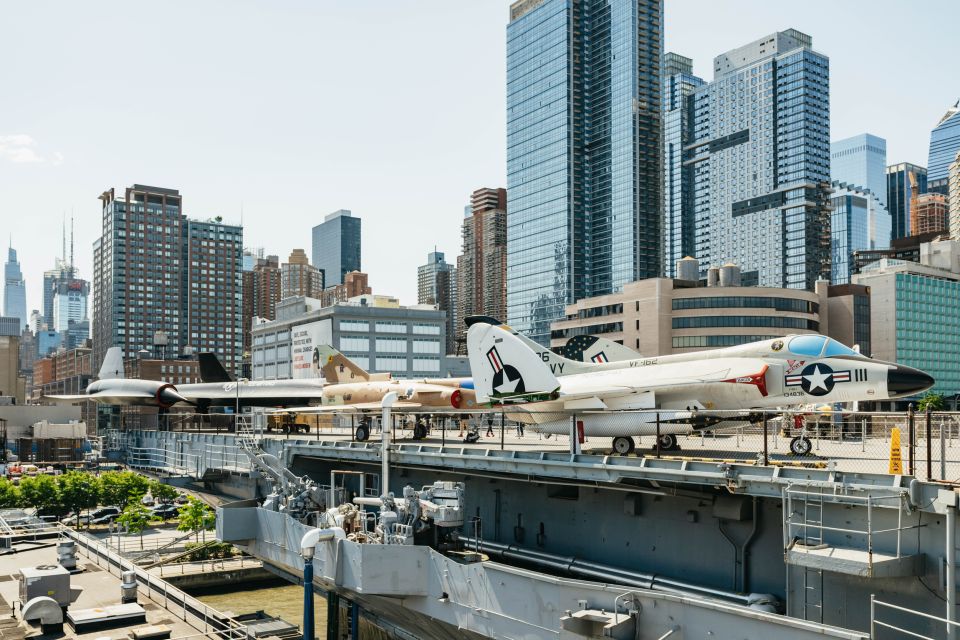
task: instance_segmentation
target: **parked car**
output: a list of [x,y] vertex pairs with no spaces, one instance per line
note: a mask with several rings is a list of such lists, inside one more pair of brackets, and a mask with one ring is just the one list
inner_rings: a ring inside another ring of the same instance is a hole
[[155,501],[151,494],[147,494],[142,497],[141,502],[144,506],[151,507],[155,504]]
[[78,520],[79,524],[90,524],[95,525],[104,524],[108,524],[112,522],[122,513],[122,509],[115,506],[108,506],[95,509],[88,514],[79,516]]
[[178,505],[183,505],[188,503],[188,498],[185,494],[181,493],[175,498],[174,503]]
[[90,512],[89,517],[92,520],[103,517],[109,515],[118,515],[122,513],[122,509],[118,507],[114,506],[107,506],[98,508]]
[[154,516],[165,519],[176,517],[179,513],[180,507],[172,504],[164,504],[155,507],[151,510]]
[[88,524],[95,525],[103,525],[110,524],[118,518],[120,514],[118,513],[111,513],[90,520]]

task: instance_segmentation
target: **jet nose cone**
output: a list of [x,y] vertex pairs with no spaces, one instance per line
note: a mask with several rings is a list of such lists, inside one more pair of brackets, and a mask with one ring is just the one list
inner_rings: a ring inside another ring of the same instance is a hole
[[887,382],[888,394],[892,397],[901,397],[913,395],[928,389],[934,385],[935,381],[933,377],[923,371],[910,367],[902,365],[894,365],[888,371]]

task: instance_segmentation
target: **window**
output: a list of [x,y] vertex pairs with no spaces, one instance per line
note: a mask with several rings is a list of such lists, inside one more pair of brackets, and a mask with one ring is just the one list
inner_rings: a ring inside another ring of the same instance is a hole
[[440,325],[420,324],[414,324],[412,333],[419,335],[440,335]]
[[369,331],[369,322],[364,321],[344,320],[339,321],[339,327],[340,331],[344,332],[348,331],[353,332],[364,332]]
[[857,352],[834,340],[830,339],[827,344],[826,350],[824,354],[825,357],[838,356],[860,356]]
[[382,322],[376,322],[375,328],[378,333],[406,333],[407,331],[405,322],[388,322],[384,321]]
[[431,340],[413,340],[413,353],[436,354],[440,354],[440,345],[439,341]]
[[827,338],[816,335],[810,335],[808,336],[799,336],[792,339],[789,344],[789,349],[793,354],[807,356],[816,357],[820,356]]
[[376,357],[376,369],[379,371],[407,371],[407,363],[405,358],[391,357]]
[[412,364],[412,370],[416,372],[424,372],[439,373],[439,361],[437,358],[415,357]]
[[407,353],[407,343],[406,339],[400,338],[376,338],[376,351],[379,353]]
[[350,351],[356,351],[369,352],[369,339],[365,337],[345,336],[340,336],[340,350],[345,352]]

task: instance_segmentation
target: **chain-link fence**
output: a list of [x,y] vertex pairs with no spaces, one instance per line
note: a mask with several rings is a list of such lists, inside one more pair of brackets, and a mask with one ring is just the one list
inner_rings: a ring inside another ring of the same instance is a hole
[[[393,443],[415,442],[445,446],[498,448],[518,450],[557,450],[596,454],[699,458],[756,464],[828,466],[840,471],[914,475],[922,479],[960,481],[960,412],[909,413],[836,411],[826,408],[786,412],[769,411],[661,410],[613,411],[607,410],[545,411],[507,406],[469,412],[393,411],[388,425]],[[265,438],[371,441],[380,439],[383,427],[380,411],[345,411],[337,412],[266,413],[256,417]],[[170,431],[230,433],[234,422],[225,425],[224,416],[181,414],[170,418]]]

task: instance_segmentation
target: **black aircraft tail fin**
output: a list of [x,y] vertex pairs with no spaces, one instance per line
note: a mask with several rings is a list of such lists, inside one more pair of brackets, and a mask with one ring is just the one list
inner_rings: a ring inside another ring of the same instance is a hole
[[231,382],[233,378],[224,368],[222,364],[214,353],[198,353],[199,368],[201,381],[205,383],[212,383]]

